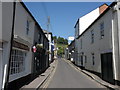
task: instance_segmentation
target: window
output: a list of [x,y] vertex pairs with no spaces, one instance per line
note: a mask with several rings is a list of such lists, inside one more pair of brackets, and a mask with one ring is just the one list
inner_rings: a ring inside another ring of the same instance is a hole
[[91,43],[94,43],[94,30],[92,30],[91,33]]
[[10,69],[10,75],[22,72],[25,70],[25,62],[26,52],[24,52],[20,50],[13,49],[12,52],[11,58]]
[[29,32],[29,27],[30,23],[27,19],[26,28],[26,33],[28,36]]
[[94,57],[95,59],[94,54],[95,53],[92,53],[92,64],[95,65]]
[[102,39],[104,36],[104,22],[100,23],[100,38]]
[[41,43],[41,34],[39,32],[38,37],[39,43]]
[[81,50],[82,48],[82,38],[81,40]]

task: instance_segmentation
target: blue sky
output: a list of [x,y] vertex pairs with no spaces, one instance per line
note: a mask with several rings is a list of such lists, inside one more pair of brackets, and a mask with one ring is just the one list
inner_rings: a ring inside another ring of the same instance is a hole
[[[43,29],[47,29],[47,17],[50,16],[50,26],[49,31],[53,33],[53,35],[58,36],[56,37],[60,36],[66,38],[68,38],[70,36],[74,36],[74,26],[77,20],[77,19],[93,10],[105,3],[106,2],[25,2],[25,4],[32,14]],[[111,3],[106,3],[109,4]]]

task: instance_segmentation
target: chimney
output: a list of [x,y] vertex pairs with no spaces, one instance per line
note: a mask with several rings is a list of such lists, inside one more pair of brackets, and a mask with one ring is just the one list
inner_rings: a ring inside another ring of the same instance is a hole
[[108,5],[106,4],[104,4],[100,6],[99,9],[99,13],[102,14],[108,7]]

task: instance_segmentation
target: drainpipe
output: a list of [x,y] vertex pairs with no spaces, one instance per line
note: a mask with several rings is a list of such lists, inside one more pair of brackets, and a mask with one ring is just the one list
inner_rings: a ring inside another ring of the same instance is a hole
[[[9,56],[8,67],[6,65],[6,68],[3,68],[6,69],[7,72],[6,73],[7,76],[6,77],[5,84],[3,90],[7,90],[8,88],[9,79],[10,69],[11,56],[13,43],[14,36],[14,32],[15,18],[16,6],[16,2],[14,0],[13,5],[13,13],[12,26],[11,38],[10,43],[10,52]],[[4,71],[5,71],[6,70],[4,70]]]
[[120,56],[118,55],[120,54],[119,49],[120,51],[119,45],[120,47],[119,42],[120,44],[119,39],[120,39],[119,34],[120,33],[119,30],[119,24],[120,20],[119,22],[118,8],[118,4],[119,0],[117,0],[117,3],[113,8],[112,23],[112,37],[113,51],[113,65],[114,75],[114,79],[117,80],[118,78],[118,72],[119,74],[118,70],[119,64],[118,66]]
[[117,0],[117,16],[118,22],[117,20],[118,29],[117,27],[118,33],[118,63],[117,64],[118,68],[117,73],[118,71],[117,76],[118,76],[117,80],[120,80],[120,71],[119,73],[120,69],[120,65],[119,67],[120,59],[120,0]]

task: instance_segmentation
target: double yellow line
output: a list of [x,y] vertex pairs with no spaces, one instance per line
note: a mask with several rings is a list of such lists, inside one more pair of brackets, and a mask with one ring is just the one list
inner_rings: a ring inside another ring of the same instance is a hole
[[56,60],[55,68],[54,69],[48,79],[48,80],[42,88],[42,90],[46,90],[52,79],[56,71],[58,63],[58,60]]

